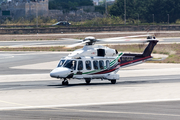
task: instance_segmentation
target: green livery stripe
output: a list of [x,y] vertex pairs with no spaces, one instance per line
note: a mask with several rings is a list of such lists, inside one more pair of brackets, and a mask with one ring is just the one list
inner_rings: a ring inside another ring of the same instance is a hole
[[117,58],[110,63],[110,66],[113,66],[117,61],[123,53],[119,54]]

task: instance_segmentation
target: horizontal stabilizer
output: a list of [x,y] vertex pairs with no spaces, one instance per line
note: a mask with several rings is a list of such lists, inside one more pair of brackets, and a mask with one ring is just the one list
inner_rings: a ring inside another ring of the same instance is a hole
[[158,58],[160,59],[153,58],[149,60],[146,61],[162,61],[166,59],[167,57],[163,58]]

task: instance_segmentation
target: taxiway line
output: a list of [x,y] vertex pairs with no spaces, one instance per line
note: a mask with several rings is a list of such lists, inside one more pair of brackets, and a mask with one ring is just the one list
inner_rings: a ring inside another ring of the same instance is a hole
[[165,116],[176,117],[180,117],[180,115],[176,114],[164,114],[152,113],[148,113],[134,112],[125,112],[121,111],[123,112],[115,111],[106,111],[92,110],[85,110],[73,109],[59,108],[54,108],[57,109],[69,111],[81,112],[96,113],[101,113],[116,114],[130,114],[141,115],[145,115],[160,116]]
[[126,104],[141,103],[146,103],[161,102],[176,101],[180,101],[180,98],[176,99],[160,99],[148,100],[132,101],[122,101],[112,102],[108,102],[92,103],[76,104],[70,104],[54,105],[50,105],[34,106],[26,105],[17,103],[2,101],[0,101],[1,102],[6,103],[20,105],[24,107],[4,107],[0,108],[0,111],[7,110],[17,110],[32,109],[47,108],[57,108],[61,107],[59,108],[68,107],[73,107],[88,106],[92,106],[103,105],[107,105],[122,104]]
[[[50,78],[49,73],[45,73],[47,74],[34,74],[28,75],[30,74],[18,75],[4,75],[0,76],[1,84],[2,85],[4,81],[4,83],[15,82],[31,81],[37,81],[38,78],[39,81],[46,81],[53,80],[57,80],[59,79],[54,79]],[[147,81],[152,80],[150,81],[155,81],[158,79],[156,78],[138,78],[139,82],[140,80],[143,81]],[[139,76],[135,75],[134,76],[130,75],[132,76],[124,75],[122,77],[122,74],[119,75],[121,75],[121,79],[117,82],[119,82],[123,81],[123,78],[128,77],[135,77],[133,76],[140,77],[144,77],[146,76],[137,75]],[[179,77],[173,76],[173,79],[172,77],[158,78],[160,80],[167,80],[171,79],[176,80],[174,79],[179,79]],[[155,76],[159,76],[157,75],[152,75]],[[1,89],[0,90],[1,90],[5,89],[3,88]],[[138,80],[136,79],[135,79],[136,81]],[[17,78],[15,79],[12,78]],[[174,75],[176,75],[175,73]],[[150,77],[149,75],[148,77]],[[35,77],[36,79],[34,79]],[[8,82],[7,80],[8,78]],[[121,74],[121,71],[120,72]]]

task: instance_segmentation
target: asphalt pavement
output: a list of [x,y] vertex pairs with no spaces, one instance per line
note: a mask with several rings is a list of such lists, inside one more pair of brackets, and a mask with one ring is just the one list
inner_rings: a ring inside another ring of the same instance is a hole
[[105,105],[89,106],[74,107],[58,108],[48,108],[34,109],[18,110],[4,111],[0,111],[0,119],[3,120],[31,120],[35,119],[40,120],[179,120],[180,116],[180,110],[179,112],[180,106],[179,107],[180,102],[178,101],[175,101],[171,102],[162,102],[142,103],[122,104]]
[[49,72],[56,67],[60,58],[69,54],[68,52],[60,53],[62,52],[0,52],[0,69],[1,67],[0,76],[0,120],[30,120],[34,119],[43,120],[120,120],[170,120],[168,119],[179,120],[180,116],[180,91],[179,87],[180,83],[180,64],[159,64],[147,63],[123,69],[118,72],[121,78],[115,85],[111,84],[110,81],[93,80],[90,85],[86,85],[84,80],[69,80],[70,86],[61,86],[61,80],[52,78],[49,76]]

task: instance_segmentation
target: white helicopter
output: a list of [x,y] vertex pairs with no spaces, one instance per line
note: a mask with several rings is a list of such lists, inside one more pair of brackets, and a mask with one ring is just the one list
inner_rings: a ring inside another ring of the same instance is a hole
[[[90,83],[92,79],[98,79],[107,80],[111,81],[112,84],[116,84],[116,80],[119,80],[119,76],[120,75],[116,74],[122,67],[126,67],[142,63],[149,60],[153,60],[151,54],[155,45],[156,45],[158,41],[155,37],[151,36],[148,36],[146,40],[140,39],[142,40],[149,43],[142,54],[135,54],[119,52],[119,54],[117,50],[109,48],[109,47],[99,45],[95,45],[96,42],[104,41],[107,42],[111,42],[128,41],[123,38],[143,37],[148,35],[138,35],[140,36],[135,36],[121,37],[105,39],[96,39],[93,37],[87,37],[79,43],[67,46],[70,47],[68,48],[78,46],[82,44],[86,44],[82,49],[78,49],[73,52],[67,56],[61,59],[58,65],[55,69],[51,71],[50,76],[54,78],[56,78],[65,79],[62,81],[62,85],[68,85],[68,79],[83,79],[88,84]],[[130,41],[139,41],[139,39],[133,39],[131,40],[127,40]]]

